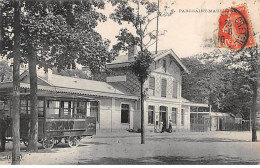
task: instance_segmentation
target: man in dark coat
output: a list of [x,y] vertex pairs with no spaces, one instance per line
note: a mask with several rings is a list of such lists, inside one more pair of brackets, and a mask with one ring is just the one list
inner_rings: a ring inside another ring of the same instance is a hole
[[6,138],[5,136],[7,135],[5,135],[7,127],[7,124],[5,120],[4,121],[4,116],[0,110],[0,152],[6,151],[5,150],[5,146]]

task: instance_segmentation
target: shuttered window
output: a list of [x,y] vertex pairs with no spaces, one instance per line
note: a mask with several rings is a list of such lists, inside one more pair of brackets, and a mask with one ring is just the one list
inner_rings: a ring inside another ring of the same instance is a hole
[[173,106],[172,111],[172,123],[175,124],[177,123],[177,119],[176,121],[177,117],[177,108],[174,108]]
[[149,77],[149,95],[154,96],[155,94],[155,78],[153,77]]
[[154,106],[148,106],[148,124],[153,124],[154,122]]
[[167,84],[167,80],[166,79],[162,79],[161,84],[161,97],[166,97],[166,92]]
[[130,109],[128,104],[122,104],[121,107],[121,123],[129,123],[129,113]]
[[175,80],[173,80],[173,98],[177,98],[178,93],[177,86],[177,81]]

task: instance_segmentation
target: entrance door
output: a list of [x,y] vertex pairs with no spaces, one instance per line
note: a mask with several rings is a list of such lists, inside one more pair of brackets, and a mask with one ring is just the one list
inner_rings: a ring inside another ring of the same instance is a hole
[[160,106],[160,121],[164,122],[163,123],[163,130],[166,130],[166,126],[167,122],[166,124],[167,116],[166,118],[167,107],[164,106]]
[[220,118],[219,121],[219,131],[222,131],[222,125],[223,119]]

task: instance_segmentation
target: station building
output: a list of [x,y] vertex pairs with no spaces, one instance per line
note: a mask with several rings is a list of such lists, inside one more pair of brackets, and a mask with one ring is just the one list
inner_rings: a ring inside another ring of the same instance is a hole
[[[66,116],[75,117],[92,116],[96,117],[97,123],[97,131],[117,131],[131,129],[138,130],[141,126],[140,101],[140,86],[138,81],[134,74],[130,70],[129,66],[136,55],[136,50],[132,49],[125,55],[118,56],[112,63],[107,64],[108,71],[97,74],[93,74],[93,80],[82,79],[74,77],[70,77],[52,74],[51,71],[46,72],[38,71],[38,84],[39,112],[43,115],[47,115],[51,117],[57,115],[66,118]],[[194,103],[182,98],[181,87],[183,73],[189,73],[188,69],[184,66],[178,56],[171,50],[163,50],[152,54],[154,60],[151,66],[151,73],[144,85],[146,92],[146,98],[144,102],[145,118],[146,130],[151,131],[159,131],[160,122],[164,123],[165,128],[168,128],[170,120],[172,122],[174,131],[190,131],[190,107],[206,107],[209,105]],[[26,71],[21,74],[21,113],[30,113],[30,104],[28,97],[30,88],[29,81],[29,73]],[[12,82],[0,83],[0,101],[5,102],[4,110],[10,117],[11,107]]]

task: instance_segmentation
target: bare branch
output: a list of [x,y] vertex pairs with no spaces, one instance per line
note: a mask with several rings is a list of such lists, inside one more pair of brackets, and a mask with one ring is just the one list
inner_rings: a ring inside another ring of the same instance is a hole
[[149,20],[147,24],[145,25],[144,32],[144,34],[148,26],[153,20],[157,18],[157,16]]

